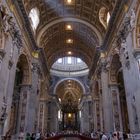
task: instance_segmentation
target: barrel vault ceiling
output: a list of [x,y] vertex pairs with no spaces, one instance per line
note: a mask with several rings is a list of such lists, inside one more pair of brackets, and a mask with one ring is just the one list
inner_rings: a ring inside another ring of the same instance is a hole
[[[106,31],[106,30],[99,20],[99,10],[103,7],[105,7],[110,13],[111,14],[115,5],[116,0],[70,0],[71,2],[69,5],[67,2],[68,0],[23,0],[24,7],[26,11],[27,15],[28,15],[31,9],[35,7],[39,9],[39,14],[40,22],[36,31],[35,37],[39,48],[43,48],[45,56],[46,56],[46,62],[48,66],[49,70],[53,64],[58,58],[70,55],[72,56],[79,57],[89,66],[90,69],[95,53],[96,53],[96,47],[98,47],[101,45],[101,41],[105,35]],[[66,30],[66,25],[71,25],[72,29],[73,30]],[[67,39],[71,39],[73,43],[67,43]],[[68,52],[72,52],[69,55]]]

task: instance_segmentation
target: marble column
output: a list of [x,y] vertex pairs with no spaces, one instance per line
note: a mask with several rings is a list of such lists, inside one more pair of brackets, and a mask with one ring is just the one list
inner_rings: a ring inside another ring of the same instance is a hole
[[[57,104],[55,100],[56,99],[52,99],[51,104],[51,111],[50,118],[51,116],[50,121],[50,131],[53,132],[57,132],[58,130],[58,109]],[[54,96],[54,98],[55,98],[55,97]]]
[[39,105],[38,118],[38,130],[40,130],[44,135],[47,131],[47,120],[48,114],[47,105],[47,101],[45,100],[41,100],[43,101],[40,101]]
[[108,70],[105,68],[104,63],[105,61],[103,57],[102,60],[101,60],[103,64],[101,72],[101,78],[102,94],[102,100],[103,114],[104,130],[106,133],[111,132],[112,132],[114,127],[113,126],[113,119],[111,105],[111,96],[109,90],[109,79]]
[[[4,120],[3,116],[6,112],[4,111],[6,110],[3,110],[4,105],[3,107],[4,104],[2,92],[0,94],[1,99],[0,97],[0,138],[2,134],[3,136],[3,132],[5,120],[6,118]],[[2,65],[2,61],[3,59],[5,54],[4,50],[0,49],[0,72],[1,70]]]
[[[126,96],[128,111],[129,119],[130,129],[131,133],[135,133],[139,132],[140,128],[139,129],[138,118],[138,111],[139,107],[135,104],[140,101],[136,100],[139,99],[139,93],[138,93],[140,90],[138,82],[139,81],[138,76],[137,70],[136,63],[132,54],[132,46],[133,48],[132,36],[131,32],[130,32],[127,37],[126,40],[122,40],[125,44],[125,51],[120,51],[120,58],[122,65],[124,79],[124,83],[125,87]],[[122,48],[124,46],[121,46],[121,50]]]
[[39,66],[37,62],[33,62],[32,65],[32,83],[29,96],[28,102],[27,113],[28,114],[27,117],[27,122],[28,122],[26,126],[26,132],[31,132],[29,133],[35,132],[35,126],[37,119],[36,121],[37,115],[37,111],[39,103],[38,100],[39,96],[38,98],[38,92],[39,88],[38,90],[39,73]]
[[117,131],[121,131],[122,132],[123,131],[122,124],[121,110],[120,105],[120,100],[118,86],[117,84],[110,84],[109,87],[109,91],[111,95],[112,100],[110,101],[112,101],[112,105],[110,106],[112,106],[113,118],[113,123],[114,129],[112,130]]
[[97,104],[98,100],[96,99],[94,99],[93,102],[93,107],[94,117],[93,115],[94,119],[94,131],[96,132],[98,130],[98,126],[97,122],[98,124],[97,113]]
[[90,130],[89,126],[90,127],[89,123],[90,123],[89,109],[88,99],[87,98],[89,97],[84,97],[82,100],[82,105],[81,109],[82,107],[81,114],[82,114],[81,121],[81,130],[84,134],[84,132],[89,132]]
[[19,133],[22,132],[26,134],[27,131],[28,133],[28,126],[29,124],[32,125],[32,120],[30,123],[28,120],[29,113],[28,106],[29,108],[30,95],[31,89],[31,85],[21,85],[20,94],[19,92],[20,96],[19,111],[18,117],[18,121],[17,126],[18,124],[17,130],[17,134],[21,134]]

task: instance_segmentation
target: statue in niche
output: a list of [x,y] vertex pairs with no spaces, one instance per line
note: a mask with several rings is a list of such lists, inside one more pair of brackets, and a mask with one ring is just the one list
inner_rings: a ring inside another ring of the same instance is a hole
[[130,23],[131,29],[133,29],[135,25],[136,15],[134,9],[131,9],[130,18]]

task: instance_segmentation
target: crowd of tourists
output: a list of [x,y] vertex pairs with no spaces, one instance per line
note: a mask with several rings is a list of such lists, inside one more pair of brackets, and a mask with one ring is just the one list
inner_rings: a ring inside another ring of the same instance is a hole
[[91,138],[97,139],[96,138],[100,140],[124,140],[128,139],[128,135],[125,133],[119,132],[115,132],[106,134],[103,132],[94,132],[96,133],[92,132],[91,134]]
[[[60,135],[67,135],[65,134],[72,135],[70,134],[82,135],[90,138],[96,140],[94,139],[101,140],[127,140],[128,136],[127,134],[123,133],[117,132],[106,134],[105,133],[100,131],[94,132],[89,133],[89,132],[84,133],[80,133],[77,131],[61,131],[63,132],[59,132],[55,133],[56,132],[46,133],[44,134],[40,132],[34,133],[26,133],[26,135],[25,135],[22,133],[19,135],[18,140],[46,140],[48,138]],[[11,140],[11,137],[3,137],[2,140]]]
[[117,132],[106,134],[103,132],[95,132],[87,133],[89,132],[85,133],[78,133],[78,131],[64,131],[59,133],[50,132],[52,133],[47,133],[43,135],[40,133],[39,132],[35,134],[36,133],[29,134],[31,133],[27,133],[26,136],[25,140],[43,140],[47,138],[52,137],[59,135],[68,134],[76,134],[83,135],[87,137],[90,137],[92,139],[107,140],[126,140],[128,138],[127,134],[123,133]]

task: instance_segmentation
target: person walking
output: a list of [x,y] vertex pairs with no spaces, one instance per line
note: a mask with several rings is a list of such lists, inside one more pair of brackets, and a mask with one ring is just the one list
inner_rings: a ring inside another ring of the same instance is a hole
[[27,133],[26,136],[25,140],[31,140],[30,133]]
[[113,133],[112,139],[110,140],[118,140],[117,133]]
[[108,140],[108,139],[104,132],[103,133],[101,137],[101,140]]

